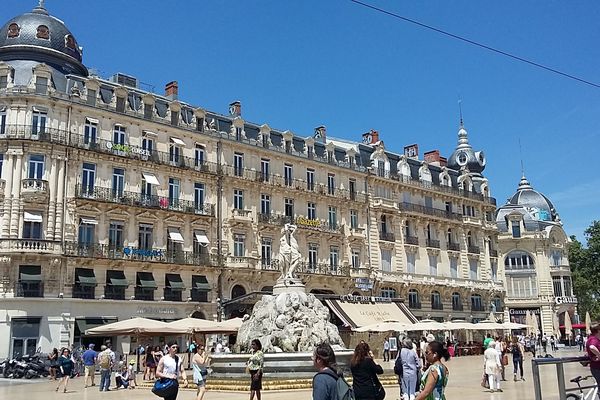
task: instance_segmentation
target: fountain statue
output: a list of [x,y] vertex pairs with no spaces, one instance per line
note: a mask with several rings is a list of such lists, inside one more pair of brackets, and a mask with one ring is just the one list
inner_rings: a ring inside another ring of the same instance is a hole
[[261,300],[256,303],[250,316],[245,319],[238,333],[237,344],[242,352],[248,349],[252,340],[258,338],[261,342],[266,352],[312,352],[317,345],[325,342],[339,349],[343,349],[344,345],[336,326],[329,321],[329,310],[312,294],[307,294],[304,285],[295,273],[302,256],[299,250],[298,242],[294,236],[297,227],[292,224],[286,224],[281,231],[279,259],[281,270],[281,275],[274,286],[272,295],[264,295]]

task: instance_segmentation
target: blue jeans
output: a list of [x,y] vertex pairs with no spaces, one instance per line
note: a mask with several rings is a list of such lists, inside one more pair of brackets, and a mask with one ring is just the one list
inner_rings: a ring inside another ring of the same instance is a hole
[[101,377],[100,382],[100,386],[99,390],[101,391],[105,390],[109,390],[110,383],[111,371],[110,369],[101,369],[100,372]]

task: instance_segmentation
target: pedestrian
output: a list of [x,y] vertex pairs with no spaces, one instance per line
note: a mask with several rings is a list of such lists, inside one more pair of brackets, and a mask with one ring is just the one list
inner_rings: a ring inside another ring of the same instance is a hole
[[58,349],[54,348],[53,350],[48,356],[49,361],[50,365],[50,380],[56,380],[57,378],[58,361],[59,357]]
[[114,389],[117,390],[121,388],[127,389],[129,384],[129,380],[128,371],[127,367],[123,361],[119,361],[118,366],[118,368],[115,374],[115,385]]
[[495,348],[498,353],[499,353],[501,361],[501,379],[502,381],[506,381],[505,374],[505,367],[508,363],[508,357],[506,353],[507,348],[503,340],[499,337],[497,337],[496,340]]
[[423,336],[422,335],[419,345],[419,349],[418,353],[422,361],[422,365],[426,365],[425,350],[426,352],[427,344],[428,344],[425,337]]
[[512,353],[513,365],[514,376],[513,378],[516,383],[517,380],[517,372],[520,372],[520,379],[524,382],[523,372],[523,368],[524,350],[523,346],[516,337],[513,337],[512,343],[510,349],[511,355]]
[[197,386],[197,391],[196,400],[202,400],[204,396],[206,389],[206,381],[208,374],[207,368],[209,363],[209,356],[205,349],[204,345],[202,343],[195,345],[195,353],[192,358],[193,378],[194,382]]
[[445,400],[445,388],[448,382],[448,377],[449,373],[447,367],[442,363],[442,359],[446,361],[449,360],[450,356],[448,350],[439,342],[435,341],[428,344],[425,354],[427,363],[430,365],[420,379],[421,385],[420,387],[421,391],[415,400]]
[[597,386],[600,387],[600,323],[596,323],[591,326],[591,335],[588,336],[586,343],[586,351],[588,356],[590,360],[589,364],[591,373],[594,377],[597,383]]
[[136,376],[136,372],[135,368],[136,360],[132,358],[131,360],[130,358],[129,364],[127,369],[128,377],[128,385],[129,389],[134,389],[137,385]]
[[95,346],[92,342],[88,347],[88,350],[85,351],[82,356],[85,371],[84,378],[84,388],[88,388],[88,376],[91,381],[91,386],[95,386],[94,380],[95,376],[95,366],[96,364],[97,352],[94,350]]
[[338,375],[336,369],[336,359],[334,351],[329,344],[324,343],[317,346],[314,351],[312,358],[313,364],[318,371],[313,378],[312,385],[313,390],[312,393],[313,400],[338,400],[338,389],[337,385]]
[[178,346],[176,341],[171,341],[166,344],[169,352],[161,358],[157,365],[156,374],[157,378],[171,379],[176,381],[176,388],[173,394],[163,399],[168,400],[174,400],[177,398],[178,390],[178,377],[182,376],[184,380],[184,387],[188,386],[187,376],[184,367],[183,362],[181,362],[177,354]]
[[110,391],[109,386],[110,386],[111,370],[114,364],[111,356],[111,352],[106,345],[101,345],[101,352],[97,356],[97,360],[100,370],[101,381],[99,391]]
[[262,380],[263,369],[264,361],[264,355],[262,349],[262,345],[259,339],[254,339],[251,343],[252,354],[251,355],[247,362],[247,370],[250,374],[251,378],[250,391],[250,400],[253,400],[256,394],[257,400],[261,400]]
[[390,348],[389,339],[387,336],[384,341],[383,348],[383,361],[385,362],[389,362],[390,360]]
[[557,348],[556,347],[556,339],[554,335],[551,335],[550,339],[551,351],[554,352],[555,352]]
[[62,383],[64,386],[63,393],[66,393],[69,380],[74,367],[74,363],[71,357],[71,351],[67,348],[62,348],[61,355],[58,360],[58,368],[62,376],[60,380],[56,389],[56,392],[58,392]]
[[154,380],[154,374],[156,366],[154,359],[154,348],[147,344],[144,359],[144,371],[143,380]]
[[[544,356],[546,353],[547,355],[547,348],[548,338],[546,334],[544,333],[542,336],[541,340],[541,344],[543,351]],[[580,350],[581,352],[581,347]]]
[[583,338],[581,334],[580,333],[576,335],[575,341],[578,346],[579,346],[579,350],[580,352],[583,351]]
[[489,345],[493,340],[490,333],[487,333],[483,343],[483,350],[485,351],[489,346]]
[[395,364],[401,364],[401,367],[395,368],[395,371],[402,371],[400,378],[402,398],[404,400],[414,400],[418,386],[418,380],[420,368],[419,358],[413,348],[413,344],[411,338],[407,338],[402,341],[402,346]]
[[484,367],[485,373],[488,377],[489,387],[491,392],[502,392],[500,385],[501,364],[500,353],[496,350],[494,341],[490,341],[488,348],[484,351]]
[[367,343],[359,343],[356,347],[353,355],[351,359],[351,371],[353,379],[353,388],[356,399],[381,400],[385,398],[385,391],[379,380],[378,375],[383,374],[383,368],[374,361],[372,353]]

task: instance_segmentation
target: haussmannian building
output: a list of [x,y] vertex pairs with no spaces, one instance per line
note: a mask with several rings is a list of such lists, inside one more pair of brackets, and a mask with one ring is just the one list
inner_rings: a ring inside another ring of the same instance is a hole
[[[224,115],[179,101],[177,82],[168,83],[163,96],[140,89],[136,78],[119,73],[107,80],[87,71],[74,34],[41,6],[7,21],[0,30],[0,337],[0,357],[81,342],[86,328],[135,316],[169,320],[190,316],[212,319],[246,314],[261,292],[270,292],[279,275],[278,250],[283,224],[294,223],[298,226],[297,238],[304,256],[299,273],[311,292],[326,296],[351,295],[401,300],[417,318],[484,320],[492,308],[501,314],[504,302],[503,265],[498,263],[497,230],[494,217],[496,210],[487,179],[482,175],[486,162],[484,154],[473,150],[461,121],[457,147],[447,160],[437,151],[428,152],[420,160],[417,146],[408,146],[398,153],[386,148],[377,130],[359,136],[355,142],[330,138],[324,125],[317,127],[313,133],[302,135],[243,120],[241,102],[232,102]],[[126,352],[128,342],[115,338]]]

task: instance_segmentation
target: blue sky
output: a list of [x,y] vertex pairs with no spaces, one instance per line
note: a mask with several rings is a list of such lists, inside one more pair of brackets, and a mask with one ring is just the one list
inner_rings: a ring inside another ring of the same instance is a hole
[[[133,1],[107,0],[100,1],[46,0],[47,9],[67,24],[84,50],[84,63],[106,77],[118,72],[132,74],[161,94],[167,81],[178,80],[181,100],[224,114],[232,100],[242,100],[244,119],[308,136],[317,125],[325,124],[330,136],[356,140],[369,129],[377,129],[387,148],[400,152],[406,144],[418,143],[422,152],[438,148],[447,158],[456,145],[458,124],[458,98],[462,98],[464,121],[474,148],[487,154],[488,164],[484,173],[490,180],[492,194],[501,205],[515,191],[521,175],[519,139],[521,143],[526,175],[534,187],[553,200],[568,233],[583,239],[583,232],[594,219],[600,219],[600,179],[594,163],[600,142],[600,90],[512,60],[369,10],[346,0],[161,1],[157,0]],[[600,3],[592,1],[565,2],[553,1],[436,1],[420,2],[363,0],[377,6],[600,84],[600,24]],[[29,10],[36,4],[35,0],[4,0],[2,10],[4,20]]]

